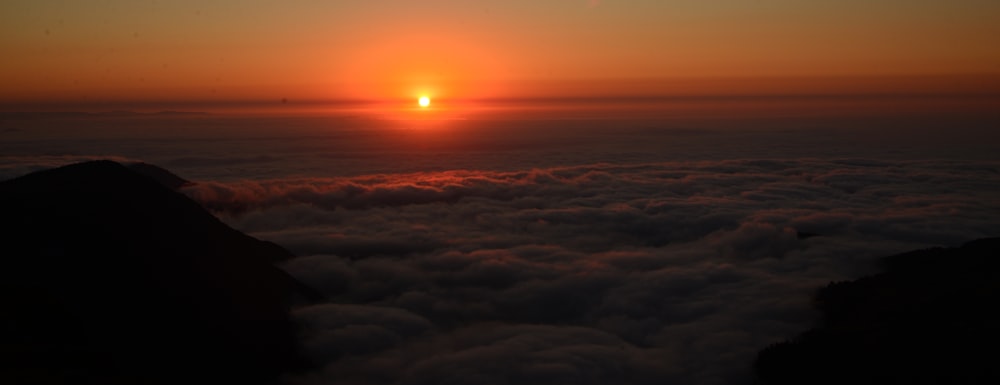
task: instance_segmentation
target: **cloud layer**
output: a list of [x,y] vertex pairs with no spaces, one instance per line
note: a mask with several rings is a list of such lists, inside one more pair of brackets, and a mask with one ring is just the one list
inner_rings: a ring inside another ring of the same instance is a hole
[[324,369],[289,380],[304,383],[520,383],[684,383],[713,384],[746,382],[754,353],[765,345],[786,338],[808,325],[815,315],[808,309],[809,293],[818,285],[872,271],[872,258],[917,247],[954,244],[994,234],[1000,222],[1000,164],[988,162],[924,162],[910,161],[783,159],[588,165],[505,172],[472,170],[330,178],[297,178],[223,183],[204,181],[183,190],[236,228],[287,247],[300,256],[284,268],[329,296],[330,303],[298,309],[305,349]]

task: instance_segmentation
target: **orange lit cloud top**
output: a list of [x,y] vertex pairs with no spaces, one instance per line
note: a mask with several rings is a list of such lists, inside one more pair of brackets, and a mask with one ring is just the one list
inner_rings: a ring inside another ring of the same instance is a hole
[[806,76],[881,76],[927,74],[986,74],[1000,72],[1000,54],[994,38],[1000,35],[1000,3],[993,1],[879,1],[804,2],[787,0],[757,1],[531,1],[461,2],[450,1],[280,2],[251,1],[79,2],[11,0],[0,3],[0,48],[5,56],[0,68],[0,100],[146,99],[150,100],[258,98],[400,100],[427,94],[435,98],[487,98],[558,92],[543,84],[590,80]]

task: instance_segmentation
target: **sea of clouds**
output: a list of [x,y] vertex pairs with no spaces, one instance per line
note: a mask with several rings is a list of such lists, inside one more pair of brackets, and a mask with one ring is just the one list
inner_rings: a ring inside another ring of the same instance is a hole
[[509,384],[554,383],[633,384],[656,383],[716,384],[749,382],[755,352],[809,327],[817,316],[810,308],[811,292],[831,281],[856,278],[877,269],[876,257],[917,248],[955,244],[996,234],[1000,226],[1000,161],[900,161],[802,158],[580,165],[509,171],[464,170],[322,178],[310,177],[222,182],[203,181],[182,191],[238,229],[280,244],[301,256],[282,267],[328,296],[329,302],[296,309],[294,316],[303,326],[302,339],[307,355],[323,369],[288,380],[297,383],[439,384],[444,383]]
[[376,129],[349,119],[307,118],[211,117],[191,119],[0,120],[0,180],[74,162],[107,158],[123,162],[144,161],[164,167],[197,183],[181,190],[239,231],[282,245],[299,256],[281,267],[327,296],[327,301],[294,309],[305,352],[319,369],[285,379],[294,384],[540,384],[749,383],[756,351],[811,327],[819,316],[809,307],[813,291],[831,281],[853,279],[878,270],[878,257],[923,247],[954,246],[973,239],[1000,235],[1000,171],[994,118],[962,121],[953,119],[744,121],[741,117],[703,122],[475,121],[428,129]]

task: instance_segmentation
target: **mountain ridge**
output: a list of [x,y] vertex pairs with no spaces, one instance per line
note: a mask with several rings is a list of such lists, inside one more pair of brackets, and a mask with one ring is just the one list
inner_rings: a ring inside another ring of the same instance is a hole
[[289,312],[294,296],[302,297],[303,286],[273,264],[295,257],[276,244],[261,241],[228,227],[190,199],[157,181],[113,161],[91,161],[33,173],[0,183],[0,232],[7,238],[1,247],[0,293],[9,307],[0,334],[1,377],[10,377],[11,383],[140,383],[163,384],[237,382],[253,384],[273,383],[283,373],[308,366],[299,356]]
[[754,365],[758,384],[943,384],[948,383],[991,384],[1000,382],[1000,373],[990,352],[1000,344],[1000,332],[996,329],[1000,316],[993,308],[1000,296],[1000,238],[987,238],[968,242],[959,247],[916,250],[882,258],[883,272],[850,281],[833,282],[815,292],[814,303],[823,316],[820,324],[790,340],[775,344],[760,351]]

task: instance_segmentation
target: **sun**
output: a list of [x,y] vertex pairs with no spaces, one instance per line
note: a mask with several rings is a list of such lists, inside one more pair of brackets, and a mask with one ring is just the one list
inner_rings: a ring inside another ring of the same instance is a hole
[[418,100],[418,104],[422,107],[428,107],[430,104],[430,98],[426,96],[420,96]]

